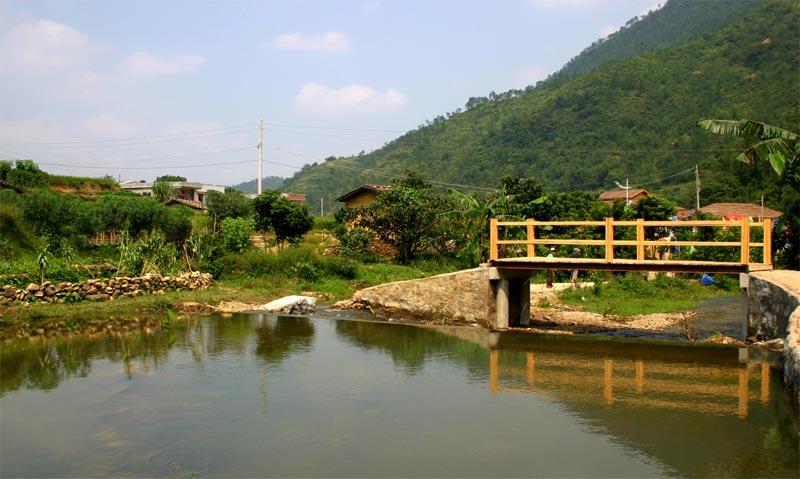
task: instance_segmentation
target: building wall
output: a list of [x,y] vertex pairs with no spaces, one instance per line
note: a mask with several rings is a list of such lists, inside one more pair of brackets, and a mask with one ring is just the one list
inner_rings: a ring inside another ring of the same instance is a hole
[[373,203],[377,199],[377,194],[373,192],[369,191],[363,191],[352,197],[345,202],[345,207],[350,208],[366,207]]

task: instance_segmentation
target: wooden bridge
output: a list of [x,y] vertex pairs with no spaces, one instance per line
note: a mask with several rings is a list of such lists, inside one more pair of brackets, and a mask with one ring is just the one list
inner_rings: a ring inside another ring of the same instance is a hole
[[[706,273],[746,273],[751,271],[772,269],[771,252],[772,223],[770,219],[765,219],[761,222],[753,223],[746,218],[739,221],[716,220],[702,221],[622,221],[607,218],[603,221],[577,221],[543,222],[530,219],[523,221],[503,221],[493,218],[490,223],[490,265],[502,269],[520,269],[525,270],[550,269],[622,271],[644,271]],[[699,228],[738,229],[737,241],[710,241],[680,240],[666,241],[666,236],[659,240],[647,240],[647,231],[655,228],[676,231],[695,230]],[[736,249],[740,261],[702,261],[686,259],[668,259],[663,253],[673,247],[688,248],[713,248]],[[548,247],[563,245],[602,248],[603,257],[548,257],[537,254],[537,246]],[[550,232],[555,228],[563,231],[569,228],[574,228],[584,235],[588,235],[590,229],[600,229],[603,233],[603,239],[548,238],[541,235]],[[635,247],[635,258],[619,258],[614,254],[619,247]],[[624,233],[626,228],[635,230],[635,239],[615,239],[615,233]],[[751,241],[751,229],[761,230],[761,241]],[[753,248],[760,251],[760,261],[753,261]],[[524,236],[524,239],[501,239],[514,236]]]
[[[494,217],[490,221],[490,276],[496,301],[496,327],[501,330],[511,325],[527,325],[530,318],[530,277],[534,270],[580,270],[707,273],[722,273],[733,274],[772,269],[772,224],[770,218],[755,223],[746,218],[734,221],[720,220],[696,221],[621,221],[606,217],[604,221],[573,221],[545,222],[529,219],[522,221],[501,221]],[[723,241],[675,239],[670,241],[664,231],[676,232],[678,238],[694,235],[702,228],[722,229],[731,240]],[[731,257],[738,257],[738,261],[704,261],[690,259],[705,248],[722,248],[732,252]],[[556,246],[582,246],[588,253],[579,257],[549,257],[538,252]],[[695,249],[695,255],[678,255],[672,260],[670,250],[674,247]],[[662,239],[647,239],[655,236],[654,227],[662,230]],[[602,234],[602,239],[591,237]],[[623,253],[619,248],[628,248]]]

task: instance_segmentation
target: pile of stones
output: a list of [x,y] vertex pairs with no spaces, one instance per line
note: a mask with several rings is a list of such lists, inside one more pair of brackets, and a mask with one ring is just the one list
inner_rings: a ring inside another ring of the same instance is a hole
[[10,303],[15,302],[41,302],[54,303],[75,302],[84,300],[93,301],[101,301],[116,297],[135,296],[154,293],[159,294],[169,290],[185,290],[204,289],[213,282],[210,273],[192,272],[174,276],[145,275],[140,277],[123,277],[95,279],[75,283],[65,282],[54,284],[47,281],[41,284],[32,283],[22,290],[9,285],[4,286],[0,302]]

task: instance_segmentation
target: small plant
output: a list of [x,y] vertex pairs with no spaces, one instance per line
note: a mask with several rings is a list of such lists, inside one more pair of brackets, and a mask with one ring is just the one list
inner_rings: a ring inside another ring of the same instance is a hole
[[50,260],[49,259],[51,255],[49,251],[50,247],[49,243],[43,246],[39,253],[37,257],[37,263],[39,274],[40,280],[40,284],[44,282],[44,278],[47,270],[50,264]]
[[292,274],[298,279],[303,280],[309,282],[316,282],[321,277],[321,273],[319,269],[313,264],[309,262],[303,262],[299,263],[292,267]]

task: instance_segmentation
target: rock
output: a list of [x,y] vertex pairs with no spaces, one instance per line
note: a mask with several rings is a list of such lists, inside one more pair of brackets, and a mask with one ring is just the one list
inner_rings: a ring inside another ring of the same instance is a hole
[[87,294],[85,297],[86,300],[91,301],[100,301],[109,299],[110,297],[109,295],[101,293],[98,293],[94,294]]
[[5,285],[3,289],[3,296],[7,298],[13,298],[17,293],[17,289],[10,285]]
[[307,296],[291,295],[275,300],[271,302],[254,308],[254,310],[272,312],[281,314],[298,315],[310,315],[314,313],[316,309],[316,301],[314,298]]
[[40,290],[40,286],[34,283],[30,283],[26,288],[27,291],[32,292],[36,292]]

